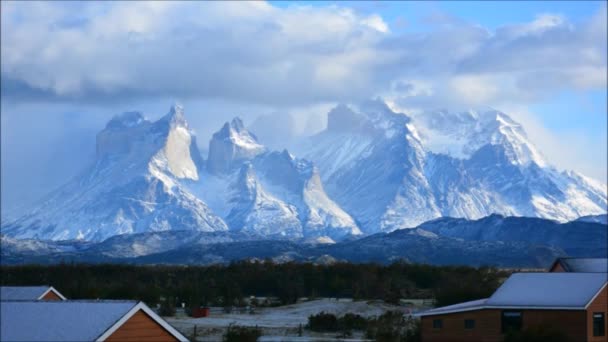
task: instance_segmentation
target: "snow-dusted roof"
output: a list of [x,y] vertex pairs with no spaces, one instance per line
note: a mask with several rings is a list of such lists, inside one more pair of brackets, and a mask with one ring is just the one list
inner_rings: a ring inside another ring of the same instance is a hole
[[54,291],[57,295],[63,299],[66,299],[60,293],[50,286],[2,286],[0,289],[0,300],[4,301],[11,300],[37,300],[50,291]]
[[608,272],[608,258],[560,258],[556,261],[560,264],[566,272],[580,272],[595,273],[593,272],[603,273]]
[[5,301],[0,303],[0,341],[91,341],[104,340],[108,337],[136,312],[142,310],[179,340],[186,341],[185,337],[178,332],[141,302],[129,301]]
[[486,306],[509,306],[573,308],[584,308],[605,285],[608,278],[608,274],[604,273],[517,273],[509,277],[506,281],[486,302]]
[[419,316],[424,316],[485,309],[502,309],[506,308],[523,309],[545,309],[580,310],[585,308],[606,285],[608,281],[608,273],[569,273],[516,273],[512,275],[503,284],[490,298],[461,303],[449,306],[437,308],[420,313]]

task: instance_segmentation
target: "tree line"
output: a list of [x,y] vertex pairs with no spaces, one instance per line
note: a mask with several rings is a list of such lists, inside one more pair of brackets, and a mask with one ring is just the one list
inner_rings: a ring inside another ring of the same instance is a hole
[[507,272],[489,267],[437,266],[399,262],[388,265],[341,263],[322,265],[307,263],[275,263],[268,261],[242,261],[224,265],[193,266],[163,265],[97,264],[73,264],[1,266],[1,285],[52,285],[70,299],[126,299],[141,300],[150,305],[155,305],[168,298],[176,304],[185,303],[189,306],[243,306],[247,297],[275,297],[281,305],[295,303],[298,298],[336,297],[360,299],[378,299],[395,304],[402,298],[435,298],[438,305],[448,305],[462,301],[488,297],[500,284],[501,280],[508,276]]

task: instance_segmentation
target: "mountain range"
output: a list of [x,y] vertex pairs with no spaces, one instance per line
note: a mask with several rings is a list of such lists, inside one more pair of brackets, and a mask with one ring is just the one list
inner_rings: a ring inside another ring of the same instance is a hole
[[[450,249],[487,247],[487,253],[508,247],[517,250],[529,248],[532,242],[548,247],[543,253],[554,255],[567,251],[578,253],[565,239],[578,234],[568,227],[588,224],[603,227],[603,233],[593,230],[588,237],[595,238],[605,233],[605,218],[593,216],[605,214],[607,206],[606,186],[575,172],[559,171],[548,162],[530,141],[523,127],[504,113],[491,109],[451,112],[443,110],[409,116],[392,110],[382,100],[370,100],[357,105],[338,105],[328,113],[327,129],[300,141],[291,148],[299,158],[287,150],[275,151],[268,148],[236,117],[211,136],[206,157],[200,153],[195,134],[189,126],[182,106],[174,105],[167,114],[153,123],[137,111],[115,115],[97,135],[96,160],[79,175],[46,197],[26,214],[14,220],[2,219],[3,246],[17,246],[20,238],[24,245],[40,245],[41,250],[51,253],[82,251],[103,253],[97,248],[133,236],[151,236],[137,243],[139,249],[165,253],[186,248],[183,241],[220,240],[204,246],[232,243],[249,245],[255,241],[273,241],[284,249],[294,244],[307,253],[333,247],[332,254],[340,258],[339,248],[347,250],[361,241],[372,242],[408,236],[408,241],[418,240],[443,246],[447,256]],[[494,232],[494,219],[505,216],[524,217],[526,224]],[[442,221],[458,219],[458,229],[443,229]],[[539,221],[558,230],[542,233],[535,228]],[[478,227],[463,222],[476,222],[485,217],[491,220]],[[110,256],[123,258],[146,257],[136,253]],[[538,238],[521,245],[530,232]],[[61,241],[72,241],[67,249]]]
[[390,233],[379,233],[357,239],[346,240],[333,244],[303,243],[287,240],[270,239],[261,235],[230,231],[214,232],[170,231],[118,235],[97,243],[77,240],[69,241],[44,241],[32,239],[19,240],[5,236],[0,237],[2,264],[78,262],[101,262],[155,264],[214,264],[246,259],[251,260],[272,260],[276,262],[303,261],[326,264],[341,261],[386,263],[398,261],[450,265],[463,264],[475,266],[488,265],[503,267],[523,267],[546,268],[558,257],[568,256],[583,257],[600,257],[608,254],[606,242],[608,230],[606,225],[594,222],[575,221],[563,223],[544,219],[493,215],[477,220],[442,218],[427,222],[415,228],[398,230]]

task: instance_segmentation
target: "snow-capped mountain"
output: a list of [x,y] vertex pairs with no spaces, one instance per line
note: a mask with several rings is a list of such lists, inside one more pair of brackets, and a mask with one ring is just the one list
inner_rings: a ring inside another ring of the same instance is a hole
[[118,234],[171,230],[222,231],[228,229],[227,225],[200,200],[193,195],[181,184],[182,179],[196,181],[202,162],[195,139],[184,118],[183,109],[175,105],[168,114],[155,122],[147,121],[140,112],[124,113],[113,118],[97,136],[97,157],[95,163],[80,175],[53,193],[30,213],[4,226],[2,232],[10,236],[20,238],[33,238],[57,240],[78,239],[99,241]]
[[9,238],[28,239],[101,241],[119,234],[179,231],[202,232],[231,232],[270,239],[291,239],[326,243],[374,233],[414,227],[424,222],[441,217],[476,219],[493,214],[547,218],[560,221],[570,221],[586,215],[605,214],[607,205],[606,186],[574,172],[556,170],[530,142],[522,126],[503,113],[492,109],[463,112],[440,111],[410,116],[393,111],[381,100],[373,100],[355,106],[339,105],[329,112],[327,130],[309,138],[296,151],[306,159],[297,158],[287,151],[270,151],[237,118],[225,124],[210,140],[207,161],[200,156],[195,136],[185,120],[183,108],[177,105],[165,116],[153,123],[137,112],[124,113],[113,118],[97,136],[97,160],[81,174],[50,195],[28,214],[13,220],[2,217],[2,233]]
[[209,156],[204,173],[200,182],[191,184],[191,189],[217,213],[223,217],[231,229],[261,234],[268,237],[280,237],[313,239],[322,238],[340,239],[347,236],[361,234],[354,220],[325,194],[317,169],[308,161],[296,158],[287,151],[280,152],[270,151],[260,144],[254,134],[246,130],[240,118],[236,118],[224,125],[221,130],[214,134],[209,145]]
[[492,109],[459,113],[440,111],[421,114],[411,118],[403,113],[394,112],[381,100],[365,102],[356,108],[339,105],[328,114],[328,126],[326,130],[311,138],[299,148],[298,152],[318,165],[329,195],[358,221],[362,230],[367,233],[413,227],[431,219],[445,216],[475,219],[495,213],[512,216],[539,217],[567,221],[586,215],[603,214],[607,211],[606,186],[574,172],[568,171],[560,172],[549,163],[529,140],[522,126],[503,113]]
[[373,101],[362,105],[363,111],[357,112],[346,106],[341,105],[333,109],[328,115],[328,129],[310,139],[302,151],[307,159],[313,160],[318,166],[329,195],[360,223],[362,229],[367,233],[372,233],[410,227],[441,215],[440,208],[435,204],[431,187],[424,174],[425,153],[421,144],[411,129],[411,121],[407,116],[393,113],[383,103]]
[[95,163],[80,175],[52,194],[30,213],[16,220],[4,223],[1,231],[9,237],[54,240],[80,239],[100,242],[114,235],[166,231],[219,232],[228,230],[263,234],[267,237],[340,239],[344,237],[361,233],[353,219],[330,199],[324,192],[318,172],[310,162],[295,158],[287,152],[271,152],[259,143],[254,135],[246,130],[240,119],[234,119],[214,135],[210,143],[208,162],[202,159],[193,133],[188,126],[181,106],[175,105],[168,114],[155,122],[148,121],[138,112],[124,113],[113,118],[97,136],[97,157]]

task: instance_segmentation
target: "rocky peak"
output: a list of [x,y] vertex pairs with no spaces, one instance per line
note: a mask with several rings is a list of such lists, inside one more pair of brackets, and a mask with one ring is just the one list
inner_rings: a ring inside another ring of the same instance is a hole
[[105,129],[112,130],[122,129],[134,127],[139,125],[147,121],[141,112],[134,111],[130,112],[125,112],[117,115],[112,118],[106,125]]
[[171,127],[175,127],[179,126],[188,128],[187,122],[185,118],[183,106],[179,103],[175,103],[170,109],[168,114],[161,120],[167,121]]
[[265,151],[265,147],[258,142],[257,137],[246,129],[241,119],[236,117],[230,122],[226,122],[220,130],[213,135],[209,145],[209,159],[207,165],[209,172],[216,174],[226,172],[230,170],[236,165],[240,165],[243,161],[250,160],[259,154]]

